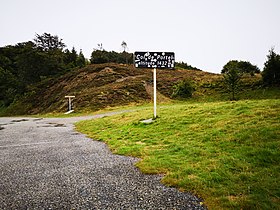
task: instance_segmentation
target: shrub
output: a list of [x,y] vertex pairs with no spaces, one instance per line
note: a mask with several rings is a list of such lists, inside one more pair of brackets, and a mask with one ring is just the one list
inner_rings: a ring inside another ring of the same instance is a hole
[[174,98],[191,98],[194,91],[195,91],[195,87],[193,81],[191,81],[186,79],[179,82],[175,85],[172,87],[174,88],[172,96]]

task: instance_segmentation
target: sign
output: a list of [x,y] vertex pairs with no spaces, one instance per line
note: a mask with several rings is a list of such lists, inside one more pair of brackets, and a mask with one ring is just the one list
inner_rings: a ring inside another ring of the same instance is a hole
[[135,52],[134,57],[135,68],[163,68],[174,69],[175,67],[175,56],[174,52]]
[[154,99],[154,119],[157,118],[157,111],[156,113],[157,108],[157,104],[156,83],[156,70],[157,68],[161,68],[174,69],[175,67],[175,56],[174,52],[142,52],[136,51],[134,55],[134,63],[136,68],[152,68],[154,69],[153,74],[153,81],[154,87],[153,85]]

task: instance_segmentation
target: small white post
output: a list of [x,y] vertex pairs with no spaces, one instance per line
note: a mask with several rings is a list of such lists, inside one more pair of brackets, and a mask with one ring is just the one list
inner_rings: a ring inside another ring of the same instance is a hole
[[156,96],[157,98],[156,93],[156,68],[154,68],[153,75],[153,79],[154,93],[154,120],[157,116],[157,109],[156,111],[157,107],[157,103],[156,100],[157,100]]
[[67,111],[71,111],[72,110],[71,103],[71,97],[67,98],[70,100],[68,100],[69,110]]
[[73,112],[74,110],[72,108],[71,98],[75,98],[75,96],[65,96],[65,98],[68,98],[68,108],[69,110],[64,114],[68,114]]

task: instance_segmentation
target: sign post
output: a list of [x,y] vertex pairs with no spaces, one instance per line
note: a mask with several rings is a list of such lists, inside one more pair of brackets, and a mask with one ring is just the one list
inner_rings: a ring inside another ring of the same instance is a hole
[[154,68],[153,75],[153,82],[154,92],[153,90],[154,94],[154,119],[156,119],[157,115],[157,103],[156,88],[156,68]]
[[68,114],[73,112],[74,110],[72,108],[72,103],[71,99],[76,97],[74,96],[65,96],[65,98],[68,98],[68,111],[64,114]]
[[154,120],[157,116],[157,112],[156,91],[156,70],[157,68],[166,69],[174,69],[175,65],[175,56],[174,52],[135,52],[134,57],[134,63],[136,68],[153,68],[153,83],[154,93],[154,97],[153,102],[154,100]]

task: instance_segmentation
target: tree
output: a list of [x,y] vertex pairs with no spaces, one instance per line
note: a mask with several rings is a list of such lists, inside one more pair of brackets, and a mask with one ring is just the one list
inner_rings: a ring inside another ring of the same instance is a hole
[[19,80],[23,86],[24,87],[31,84],[38,82],[41,80],[41,76],[46,76],[50,74],[50,69],[49,71],[48,66],[50,62],[49,58],[45,52],[42,52],[35,48],[35,47],[34,43],[30,41],[31,42],[21,43],[22,48],[19,52],[18,50],[19,53],[16,58],[17,75]]
[[54,35],[54,36],[48,33],[45,33],[41,35],[38,35],[36,32],[36,38],[34,40],[36,47],[44,51],[56,50],[60,50],[62,51],[66,46],[62,41],[62,39],[59,39],[57,35]]
[[123,52],[126,52],[127,46],[127,44],[124,40],[121,44],[122,48],[123,48]]
[[103,44],[101,43],[96,45],[99,47],[95,50],[101,50],[99,51],[105,50],[103,48]]
[[65,73],[66,70],[72,69],[78,66],[81,67],[85,65],[85,59],[81,51],[78,57],[75,47],[73,47],[71,53],[67,48],[64,52],[63,49],[66,45],[57,36],[53,36],[45,32],[43,35],[36,34],[36,38],[32,41],[25,42],[16,44],[15,46],[9,45],[11,46],[0,47],[0,105],[8,106],[9,104],[13,102],[16,97],[22,95],[28,91],[28,87],[33,85],[43,79],[55,77]]
[[269,55],[267,55],[267,60],[264,65],[264,68],[262,73],[263,79],[264,84],[269,86],[273,86],[274,85],[279,86],[280,84],[280,55],[275,53],[274,50],[274,48],[273,48],[269,51]]
[[0,67],[0,107],[3,106],[7,106],[11,103],[12,103],[15,97],[18,93],[17,87],[18,83],[16,77],[11,72]]
[[124,56],[125,62],[127,65],[128,63],[128,57],[129,55],[126,51],[127,47],[127,43],[124,41],[122,41],[121,45],[123,49],[122,56],[123,58]]
[[65,64],[67,69],[71,69],[76,67],[77,65],[77,63],[76,62],[78,57],[77,52],[74,47],[73,47],[71,51],[71,53],[67,48],[64,52],[64,62]]
[[96,64],[107,63],[109,62],[108,52],[104,50],[94,50],[91,55],[91,59],[90,60],[92,64]]
[[76,63],[79,68],[81,68],[85,66],[86,64],[86,60],[82,52],[82,50],[80,50],[80,52],[76,60]]
[[236,100],[236,92],[237,92],[240,85],[241,73],[237,62],[233,62],[227,67],[227,71],[224,73],[223,74],[225,84],[227,88],[232,95],[231,96],[231,100]]
[[62,41],[57,35],[52,35],[48,33],[45,33],[41,35],[36,34],[36,36],[34,40],[35,45],[38,50],[42,52],[47,56],[47,60],[48,60],[45,64],[47,70],[48,71],[43,74],[48,75],[57,75],[62,73],[67,68],[64,61],[65,61],[65,55],[63,51],[63,50],[66,46]]
[[252,75],[254,75],[256,73],[260,73],[260,69],[256,66],[251,64],[251,63],[247,61],[243,61],[231,60],[225,65],[224,66],[221,72],[222,73],[227,73],[232,67],[237,68],[240,73],[248,73]]
[[254,65],[247,61],[239,61],[239,65],[238,65],[241,72],[242,73],[247,73],[252,75],[252,76],[256,73],[260,73],[260,69],[255,65]]

